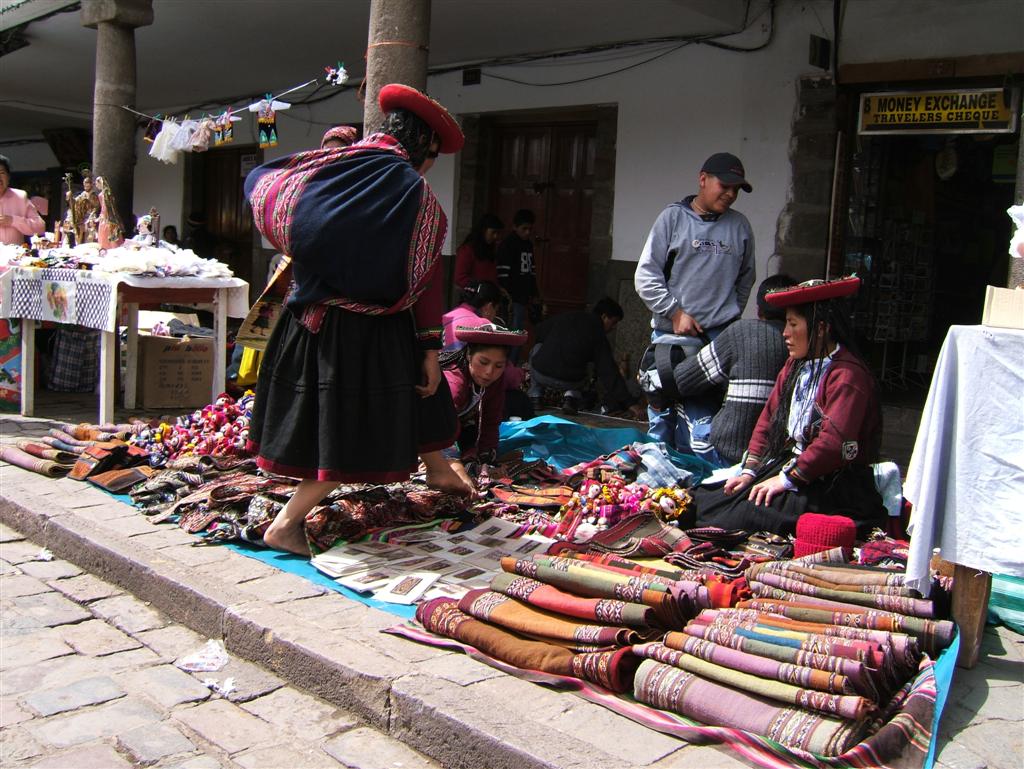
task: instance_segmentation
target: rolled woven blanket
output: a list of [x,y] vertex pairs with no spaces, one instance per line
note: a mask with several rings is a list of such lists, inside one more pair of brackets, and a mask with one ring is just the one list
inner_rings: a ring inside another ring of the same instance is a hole
[[825,589],[793,580],[783,579],[784,587],[778,587],[757,581],[751,581],[749,585],[755,596],[762,598],[798,601],[804,603],[826,606],[842,610],[860,607],[885,611],[926,619],[934,619],[935,607],[931,600],[906,597],[895,595],[869,594]]
[[580,620],[541,609],[519,601],[499,592],[485,589],[470,590],[459,602],[458,607],[461,611],[482,621],[488,622],[535,639],[559,643],[564,642],[572,649],[576,650],[580,647],[614,648],[640,643],[663,635],[664,631],[647,629],[643,631],[601,622]]
[[657,623],[656,611],[649,606],[612,599],[581,597],[527,577],[501,572],[492,579],[491,590],[511,596],[535,606],[567,616],[585,620],[645,628]]
[[507,630],[476,619],[459,610],[457,602],[446,598],[438,598],[419,604],[416,611],[416,618],[428,631],[461,641],[496,659],[526,670],[536,670],[584,679],[619,693],[628,691],[639,661],[628,646],[608,651],[577,654],[561,646],[546,642],[528,639]]
[[834,718],[792,706],[783,706],[769,699],[735,689],[651,659],[642,661],[634,678],[634,695],[637,700],[706,724],[742,729],[772,739],[787,747],[828,756],[838,756],[858,743],[864,731],[864,723]]
[[55,428],[51,428],[48,432],[49,436],[56,438],[66,444],[85,447],[90,445],[90,441],[78,439],[65,431]]
[[56,463],[55,461],[34,456],[13,445],[2,445],[0,449],[0,460],[7,462],[12,465],[52,478],[59,478],[65,476],[70,472],[72,465]]
[[51,460],[60,464],[72,465],[77,461],[78,457],[77,453],[59,450],[48,445],[27,439],[20,439],[14,444],[19,448],[26,453],[44,459]]
[[[690,648],[703,649],[700,657],[656,643],[634,645],[633,652],[639,656],[654,659],[728,686],[777,701],[833,716],[859,721],[876,709],[875,704],[857,695],[847,695],[813,689],[779,680],[777,669],[768,677],[767,667],[779,668],[779,664],[767,659],[754,658],[754,662],[748,665],[749,659],[740,663],[739,658],[749,657],[743,653],[719,647],[717,652],[727,652],[736,656],[728,662],[712,662],[703,656],[713,645],[698,639],[691,639],[686,643]],[[721,660],[724,654],[715,653],[716,658]],[[744,665],[744,669],[735,668],[736,663]],[[758,673],[746,671],[758,667]],[[824,675],[821,671],[805,671]]]
[[69,452],[76,454],[81,454],[85,449],[86,445],[75,445],[66,443],[51,435],[38,437],[38,442],[46,445],[57,450]]

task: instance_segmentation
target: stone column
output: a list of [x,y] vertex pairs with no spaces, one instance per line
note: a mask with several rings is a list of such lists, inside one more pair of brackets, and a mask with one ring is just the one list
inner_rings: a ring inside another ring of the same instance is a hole
[[136,100],[136,57],[134,29],[153,23],[152,0],[82,0],[81,25],[97,30],[94,100],[92,168],[95,174],[105,178],[114,194],[118,211],[127,229],[132,226],[133,190],[133,169],[135,161],[136,116],[120,107],[124,105],[134,108]]
[[431,0],[371,0],[367,55],[367,66],[364,111],[364,133],[368,134],[378,129],[382,118],[378,105],[378,95],[382,86],[391,83],[400,83],[425,91],[426,87]]

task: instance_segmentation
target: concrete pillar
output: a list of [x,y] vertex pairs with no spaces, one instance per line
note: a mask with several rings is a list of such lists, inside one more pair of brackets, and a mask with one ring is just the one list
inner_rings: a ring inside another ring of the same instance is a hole
[[152,0],[82,0],[81,25],[97,30],[94,100],[92,168],[95,174],[104,177],[114,194],[118,211],[126,228],[132,227],[133,171],[135,160],[136,116],[122,109],[121,105],[136,107],[136,57],[134,29],[153,23]]
[[381,116],[378,105],[378,95],[382,86],[391,83],[400,83],[425,91],[426,87],[431,0],[371,0],[367,55],[367,67],[364,110],[364,133],[371,133],[380,126]]

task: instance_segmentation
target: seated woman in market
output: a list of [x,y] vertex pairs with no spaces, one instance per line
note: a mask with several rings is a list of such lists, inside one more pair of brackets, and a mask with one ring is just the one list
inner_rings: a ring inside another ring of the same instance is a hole
[[885,521],[885,509],[874,483],[872,467],[881,437],[881,413],[874,379],[863,360],[853,351],[848,309],[843,298],[856,292],[861,281],[855,277],[830,282],[812,281],[765,295],[769,305],[787,308],[783,334],[789,355],[755,427],[740,473],[721,486],[697,488],[694,497],[698,525],[755,531],[768,530],[785,535],[794,531],[798,516],[807,510],[848,516],[856,522],[861,535]]
[[473,327],[456,326],[454,336],[466,346],[442,355],[441,364],[458,417],[459,427],[455,445],[445,452],[457,474],[465,480],[469,481],[462,460],[492,461],[498,448],[498,429],[502,418],[506,394],[504,376],[510,347],[519,347],[527,341],[527,332],[510,330],[491,324]]
[[[442,317],[444,349],[448,351],[457,350],[465,346],[465,342],[459,341],[455,335],[455,326],[479,326],[496,321],[503,295],[496,283],[488,281],[475,281],[460,290],[460,303]],[[517,417],[521,419],[531,419],[535,414],[530,400],[522,388],[526,376],[524,370],[509,361],[504,368],[505,405],[502,418]]]
[[495,282],[483,280],[472,282],[460,289],[459,304],[442,316],[444,350],[457,350],[466,344],[455,337],[455,326],[479,326],[495,321],[503,298],[500,288]]

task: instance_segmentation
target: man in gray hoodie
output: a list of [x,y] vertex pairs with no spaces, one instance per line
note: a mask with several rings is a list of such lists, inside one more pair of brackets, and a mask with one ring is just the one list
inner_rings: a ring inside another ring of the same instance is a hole
[[[652,347],[641,362],[640,381],[645,391],[672,393],[675,389],[672,382],[662,383],[654,359],[668,349],[673,366],[680,358],[695,354],[742,314],[755,279],[753,231],[745,215],[731,209],[740,191],[751,192],[741,160],[729,153],[717,153],[708,158],[700,169],[698,193],[668,206],[655,221],[638,262],[635,277],[636,292],[652,312]],[[656,398],[648,410],[650,435],[683,452],[691,450],[685,421],[712,415],[717,407],[693,399],[672,404]]]

